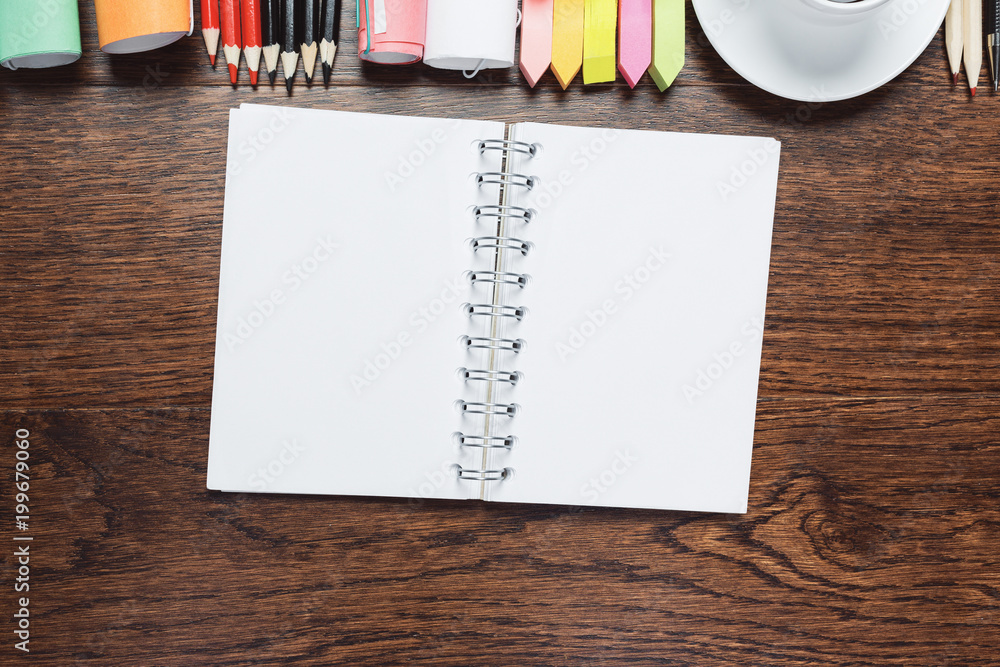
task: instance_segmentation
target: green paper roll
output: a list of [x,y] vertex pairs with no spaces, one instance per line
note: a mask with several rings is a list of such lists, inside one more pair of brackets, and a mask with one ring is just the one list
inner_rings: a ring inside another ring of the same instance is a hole
[[0,0],[0,64],[10,69],[54,67],[74,62],[81,56],[81,42],[77,0]]

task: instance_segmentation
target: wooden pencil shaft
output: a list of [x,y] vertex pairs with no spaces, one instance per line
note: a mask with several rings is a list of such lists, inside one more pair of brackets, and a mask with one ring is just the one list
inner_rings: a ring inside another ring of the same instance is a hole
[[292,0],[282,0],[283,10],[283,23],[282,27],[283,33],[283,53],[297,52],[299,48],[296,38],[297,17],[296,16],[296,3]]
[[333,0],[322,0],[322,10],[321,8],[322,38],[335,44],[338,42],[338,38],[340,18],[340,3]]
[[303,35],[302,44],[312,44],[318,40],[318,23],[320,15],[318,4],[318,0],[302,0],[304,13],[303,20]]

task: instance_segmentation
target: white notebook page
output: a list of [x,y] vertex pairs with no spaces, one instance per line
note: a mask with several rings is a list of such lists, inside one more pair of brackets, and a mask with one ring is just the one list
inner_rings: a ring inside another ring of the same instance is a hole
[[509,299],[529,308],[525,321],[506,327],[507,335],[524,337],[528,347],[510,361],[525,377],[504,395],[521,406],[521,412],[501,428],[519,437],[511,452],[494,455],[494,466],[513,468],[513,477],[491,487],[491,500],[732,512],[746,511],[778,162],[778,143],[770,139],[589,129],[527,123],[516,126],[517,138],[543,146],[539,157],[519,160],[515,170],[540,177],[540,183],[517,202],[538,210],[535,221],[510,230],[536,245],[527,257],[512,259],[507,268],[532,275],[527,288],[510,292]]
[[453,464],[477,465],[474,452],[460,451],[451,436],[462,424],[454,402],[470,394],[454,371],[468,360],[458,341],[470,324],[458,305],[475,297],[463,273],[472,267],[467,239],[473,235],[469,207],[495,201],[495,194],[477,188],[470,172],[499,169],[498,152],[477,153],[475,140],[502,137],[501,123],[410,118],[246,105],[231,113],[215,371],[207,487],[220,490],[452,498],[478,497],[480,485],[458,481]]

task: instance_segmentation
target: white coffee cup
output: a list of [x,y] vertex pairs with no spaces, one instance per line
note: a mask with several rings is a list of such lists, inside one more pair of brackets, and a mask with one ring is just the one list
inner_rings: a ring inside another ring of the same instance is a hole
[[836,16],[841,16],[861,14],[878,8],[890,0],[802,0],[808,5],[823,13]]
[[798,0],[797,3],[810,19],[830,24],[849,23],[864,19],[866,14],[883,6],[893,0]]

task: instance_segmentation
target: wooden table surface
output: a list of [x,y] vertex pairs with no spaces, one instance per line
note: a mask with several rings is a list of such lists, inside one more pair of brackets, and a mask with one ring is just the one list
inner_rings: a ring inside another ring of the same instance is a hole
[[[689,7],[687,65],[673,88],[661,95],[646,76],[634,92],[624,84],[561,91],[550,73],[531,91],[516,70],[486,72],[472,81],[422,66],[395,69],[359,65],[353,36],[345,35],[330,89],[298,83],[289,99],[281,86],[230,87],[224,69],[211,71],[199,37],[144,55],[108,57],[98,51],[92,4],[81,3],[85,52],[78,64],[52,70],[0,72],[0,408],[3,565],[0,663],[127,665],[432,664],[1000,665],[1000,98],[983,87],[976,100],[951,86],[940,33],[909,71],[875,92],[851,101],[807,104],[776,98],[740,80],[708,45]],[[439,501],[413,507],[405,500],[217,493],[205,490],[228,109],[245,101],[358,111],[772,136],[783,142],[749,504],[746,516]],[[28,432],[30,529],[15,529],[15,441]],[[16,613],[24,595],[30,603],[30,656],[15,648]],[[30,544],[29,592],[17,592],[17,548]],[[353,3],[345,3],[344,30],[354,22]]]

